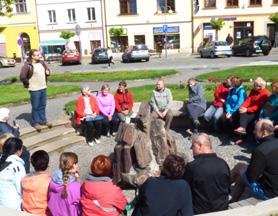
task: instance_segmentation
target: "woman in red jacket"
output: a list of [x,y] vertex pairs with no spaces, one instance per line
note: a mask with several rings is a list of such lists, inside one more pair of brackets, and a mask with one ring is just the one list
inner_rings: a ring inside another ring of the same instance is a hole
[[84,87],[81,91],[81,96],[77,99],[76,103],[75,118],[75,122],[77,125],[81,125],[81,124],[85,126],[85,132],[87,141],[90,146],[93,146],[95,142],[96,143],[100,143],[100,138],[101,134],[102,124],[103,117],[99,115],[100,113],[99,108],[97,104],[96,99],[91,93],[91,91],[89,87]]
[[239,109],[240,117],[239,127],[233,131],[238,134],[246,134],[246,129],[249,123],[254,122],[258,117],[260,110],[264,105],[268,99],[270,95],[269,91],[265,88],[266,86],[266,82],[260,77],[258,77],[254,82],[254,87],[251,91],[249,95],[242,105],[241,105]]
[[121,212],[126,208],[127,201],[120,188],[112,183],[112,180],[109,176],[111,172],[111,162],[109,158],[103,155],[100,155],[93,159],[91,166],[91,173],[87,177],[81,188],[81,196],[82,212],[82,216],[119,216]]

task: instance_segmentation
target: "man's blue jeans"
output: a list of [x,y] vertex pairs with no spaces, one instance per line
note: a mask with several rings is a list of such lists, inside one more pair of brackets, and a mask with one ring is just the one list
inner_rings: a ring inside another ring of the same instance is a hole
[[31,125],[33,126],[36,124],[44,125],[47,122],[45,114],[46,105],[46,101],[47,97],[46,89],[42,89],[42,90],[33,91],[29,91],[30,93],[31,102],[32,108],[32,114]]

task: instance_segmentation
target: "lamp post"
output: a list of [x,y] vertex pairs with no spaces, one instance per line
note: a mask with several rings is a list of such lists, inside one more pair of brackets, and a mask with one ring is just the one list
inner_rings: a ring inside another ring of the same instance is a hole
[[165,6],[163,7],[164,21],[163,30],[164,34],[165,50],[165,58],[167,58],[167,53],[168,37],[167,39],[168,35],[168,28],[167,24],[166,19],[167,14],[170,14],[174,12],[172,11],[170,6],[167,5],[167,0],[165,2]]

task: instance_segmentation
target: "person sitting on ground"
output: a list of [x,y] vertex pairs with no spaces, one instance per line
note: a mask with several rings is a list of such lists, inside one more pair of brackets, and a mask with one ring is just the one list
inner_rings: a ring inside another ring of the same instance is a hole
[[238,121],[239,117],[238,108],[239,110],[239,108],[245,100],[247,96],[241,81],[240,77],[233,77],[231,81],[232,85],[232,87],[229,91],[226,101],[225,106],[225,111],[223,114],[223,119],[224,123],[223,124],[230,129],[230,127],[234,128]]
[[159,118],[164,120],[165,122],[165,129],[168,131],[170,128],[171,123],[173,118],[173,114],[171,108],[172,108],[173,100],[171,90],[165,87],[164,80],[160,79],[157,82],[156,87],[152,92],[151,103],[150,103],[152,107],[152,116],[155,118]]
[[81,215],[80,193],[81,183],[77,181],[79,174],[77,163],[78,163],[78,157],[75,153],[71,152],[64,152],[60,155],[59,166],[60,169],[55,171],[53,175],[50,183],[48,192],[49,192],[48,208],[50,212],[50,215],[58,215],[63,216],[61,215],[77,216]]
[[86,138],[87,142],[90,146],[94,146],[94,142],[96,143],[100,143],[100,139],[102,127],[102,121],[103,117],[99,115],[100,113],[98,105],[95,96],[92,95],[91,92],[90,88],[87,86],[82,88],[81,93],[82,95],[78,98],[76,102],[75,117],[75,123],[78,125],[83,125],[85,129]]
[[22,140],[18,138],[11,137],[4,142],[2,156],[0,160],[0,205],[9,208],[15,209],[19,211],[21,210],[22,197],[21,180],[26,174],[24,166],[24,161],[19,157],[22,153],[22,149],[23,145]]
[[92,160],[91,167],[91,173],[87,177],[81,188],[81,193],[82,215],[85,216],[95,215],[106,216],[119,216],[126,207],[127,201],[123,193],[120,188],[113,183],[110,177],[111,173],[111,161],[108,157],[103,155],[99,155]]
[[189,98],[187,104],[187,111],[190,119],[192,119],[193,127],[194,128],[193,132],[196,133],[198,132],[198,129],[200,125],[199,119],[197,119],[201,116],[202,116],[206,109],[206,100],[204,95],[204,91],[202,85],[198,82],[197,82],[195,78],[190,78],[188,81],[189,94]]
[[176,155],[168,155],[163,163],[162,173],[160,177],[150,177],[140,186],[139,191],[139,199],[134,211],[132,215],[137,216],[173,215],[193,216],[192,200],[190,187],[186,181],[182,178],[184,174],[185,164],[186,164],[184,159]]
[[22,188],[22,209],[25,211],[35,215],[45,216],[48,215],[47,209],[48,191],[49,184],[51,179],[50,175],[46,171],[48,167],[49,161],[49,156],[47,152],[43,150],[38,150],[32,154],[31,159],[31,163],[34,168],[35,172],[30,174],[23,178],[21,182]]
[[224,210],[228,208],[229,201],[230,185],[230,170],[225,160],[219,158],[216,154],[212,152],[212,143],[210,137],[205,133],[198,134],[194,134],[192,138],[192,144],[191,148],[193,153],[194,159],[192,162],[188,163],[186,167],[184,176],[187,181],[191,187],[193,204],[194,214],[200,214]]
[[207,109],[204,115],[204,119],[208,122],[212,121],[213,126],[216,131],[220,130],[219,129],[219,120],[220,120],[222,116],[224,111],[223,108],[225,104],[228,93],[231,86],[231,81],[232,77],[227,77],[225,81],[218,86],[214,93],[214,100],[212,101],[212,105]]
[[121,122],[128,122],[128,121],[132,114],[133,102],[133,98],[132,94],[127,88],[127,84],[125,81],[121,81],[119,84],[118,89],[114,96],[115,99],[116,113],[118,117]]
[[258,119],[260,109],[262,108],[268,99],[270,95],[269,91],[265,88],[266,86],[266,82],[260,77],[258,77],[254,82],[254,87],[251,91],[249,95],[242,105],[240,106],[239,111],[240,115],[239,122],[239,127],[233,131],[239,134],[246,134],[246,129],[248,125],[248,124],[253,123]]
[[[19,138],[20,137],[19,126],[15,122],[13,127],[9,123],[9,116],[10,110],[7,108],[0,108],[0,136],[6,133],[10,133],[14,136],[13,137]],[[21,156],[20,156],[23,160],[26,173],[29,173],[30,171],[30,153],[25,146],[23,146],[23,150]]]
[[114,97],[110,92],[109,94],[110,89],[108,84],[104,84],[101,88],[101,92],[96,96],[98,106],[101,114],[103,117],[103,129],[105,134],[109,137],[110,135],[111,133],[114,137],[117,130],[118,123],[118,119],[115,114],[115,101]]
[[271,84],[272,90],[272,95],[269,96],[267,101],[263,107],[260,112],[260,114],[259,118],[263,118],[268,119],[272,121],[274,125],[277,125],[278,123],[278,81],[276,81]]
[[231,202],[235,202],[239,200],[240,197],[244,190],[244,186],[248,186],[252,190],[252,195],[259,199],[265,200],[271,198],[278,197],[278,165],[277,167],[278,159],[278,139],[274,137],[274,128],[273,123],[269,120],[265,119],[261,119],[256,123],[254,132],[256,137],[260,144],[254,149],[251,156],[251,160],[249,165],[244,164],[240,163],[235,166],[232,170],[232,182],[236,182]]

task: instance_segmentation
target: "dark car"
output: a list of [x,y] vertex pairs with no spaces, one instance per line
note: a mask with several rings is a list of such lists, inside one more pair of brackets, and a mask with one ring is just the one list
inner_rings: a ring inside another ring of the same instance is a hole
[[142,60],[149,61],[150,56],[149,51],[147,46],[143,44],[139,44],[137,45],[136,45],[128,47],[122,55],[122,61],[125,62],[129,62]]
[[251,37],[247,37],[235,42],[235,43],[232,49],[234,55],[244,55],[248,57],[252,56],[254,54],[258,54],[262,53],[264,55],[268,55],[272,47],[271,48],[271,43],[268,37],[266,36],[249,36]]
[[64,65],[68,63],[75,63],[80,64],[81,56],[80,58],[80,54],[77,50],[73,50],[69,49],[71,50],[65,50],[62,55],[62,65]]
[[97,50],[96,48],[92,54],[91,64],[92,62],[92,64],[101,63],[108,63],[108,59],[109,61],[108,56],[107,49],[105,48],[97,48]]

